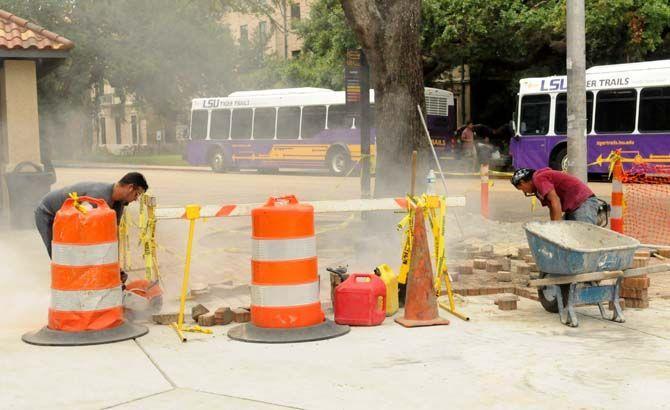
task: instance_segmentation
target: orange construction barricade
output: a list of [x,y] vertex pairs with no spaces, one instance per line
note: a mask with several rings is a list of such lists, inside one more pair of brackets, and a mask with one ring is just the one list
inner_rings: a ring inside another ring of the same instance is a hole
[[349,327],[336,324],[326,319],[322,310],[319,295],[320,284],[317,265],[316,242],[314,230],[314,211],[312,206],[299,203],[294,195],[280,198],[270,198],[265,205],[252,210],[252,245],[251,322],[235,327],[228,332],[228,336],[234,339],[248,342],[277,343],[321,340],[342,335],[349,331]]
[[[51,302],[48,315],[48,325],[38,331],[25,334],[22,339],[29,344],[61,346],[98,344],[120,341],[138,337],[148,333],[147,327],[126,322],[123,316],[123,294],[120,276],[116,215],[103,200],[87,197],[75,199],[69,197],[56,215],[53,230],[51,273]],[[82,207],[79,202],[91,205]]]

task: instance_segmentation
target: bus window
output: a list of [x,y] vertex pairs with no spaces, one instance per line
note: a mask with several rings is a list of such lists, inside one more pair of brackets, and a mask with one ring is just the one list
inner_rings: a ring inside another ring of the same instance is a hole
[[326,114],[326,106],[303,106],[302,121],[302,129],[301,134],[304,139],[312,138],[313,137],[325,128]]
[[521,110],[520,133],[523,135],[546,135],[549,127],[550,103],[550,97],[547,93],[543,95],[528,95],[522,97],[521,106]]
[[277,139],[297,139],[300,131],[300,107],[282,107],[278,109],[277,128]]
[[191,140],[202,140],[206,139],[207,135],[208,117],[208,110],[193,110],[191,120]]
[[230,110],[212,110],[210,133],[210,139],[228,139],[229,135],[230,127]]
[[250,139],[251,135],[252,121],[252,116],[253,112],[252,109],[234,109],[232,113],[232,118],[231,139]]
[[595,132],[633,132],[635,128],[636,104],[636,90],[631,89],[625,90],[618,90],[600,91],[597,96],[596,107],[596,115]]
[[646,88],[641,91],[640,98],[639,130],[642,132],[653,132],[670,131],[670,87],[658,87],[656,88]]
[[327,123],[328,129],[345,128],[352,128],[352,119],[347,113],[345,105],[330,105],[328,109],[328,118]]
[[273,106],[269,108],[256,108],[254,116],[254,139],[273,139],[275,132],[275,122],[276,110]]
[[[556,99],[555,122],[555,133],[559,135],[565,135],[567,131],[567,94],[565,93],[558,94]],[[591,128],[593,112],[593,93],[589,90],[586,94],[586,105],[587,124],[586,128],[588,133],[590,132]]]

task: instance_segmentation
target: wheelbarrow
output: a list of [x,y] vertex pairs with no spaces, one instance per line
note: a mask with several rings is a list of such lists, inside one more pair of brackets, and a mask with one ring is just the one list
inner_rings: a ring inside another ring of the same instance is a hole
[[[631,269],[635,252],[641,246],[639,241],[627,236],[590,224],[574,221],[554,221],[552,222],[528,222],[524,226],[529,246],[541,274],[539,279],[530,281],[529,286],[538,286],[538,298],[545,310],[552,313],[559,313],[561,323],[575,328],[579,324],[574,307],[581,305],[598,305],[602,318],[618,322],[625,322],[619,299],[619,292],[623,278],[670,270],[670,263],[635,269]],[[613,312],[611,317],[606,316],[604,302],[612,302]],[[601,284],[601,280],[614,279],[614,284]]]

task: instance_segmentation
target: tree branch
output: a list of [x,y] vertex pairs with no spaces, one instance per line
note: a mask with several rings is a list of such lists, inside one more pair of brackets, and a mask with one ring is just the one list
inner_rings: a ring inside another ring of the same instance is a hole
[[376,40],[383,32],[384,20],[375,2],[367,0],[340,0],[346,17],[352,23],[352,27],[363,47],[369,50],[374,49],[374,44]]

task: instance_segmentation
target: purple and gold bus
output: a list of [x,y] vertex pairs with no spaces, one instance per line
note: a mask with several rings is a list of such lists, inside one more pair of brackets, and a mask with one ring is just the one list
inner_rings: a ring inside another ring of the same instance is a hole
[[[589,173],[607,173],[609,164],[594,164],[600,156],[606,159],[613,150],[620,149],[625,156],[642,158],[650,162],[663,162],[670,158],[670,60],[591,67],[586,72],[587,130],[587,161],[590,165],[588,169]],[[515,123],[516,132],[510,144],[510,150],[515,168],[539,168],[549,166],[557,170],[567,170],[567,144],[566,140],[567,122],[567,80],[565,76],[521,79]]]
[[[360,135],[355,119],[346,112],[344,92],[317,88],[296,88],[237,92],[221,98],[199,98],[192,101],[190,136],[185,157],[191,165],[209,165],[216,172],[245,168],[276,172],[279,168],[318,169],[327,168],[333,175],[346,175],[360,158]],[[445,146],[444,141],[453,134],[455,127],[455,115],[453,94],[445,90],[426,88],[425,92],[428,126],[437,147]],[[375,132],[374,127],[371,131],[372,144],[370,152],[375,153],[374,139]],[[370,91],[370,102],[374,105],[374,91]]]

